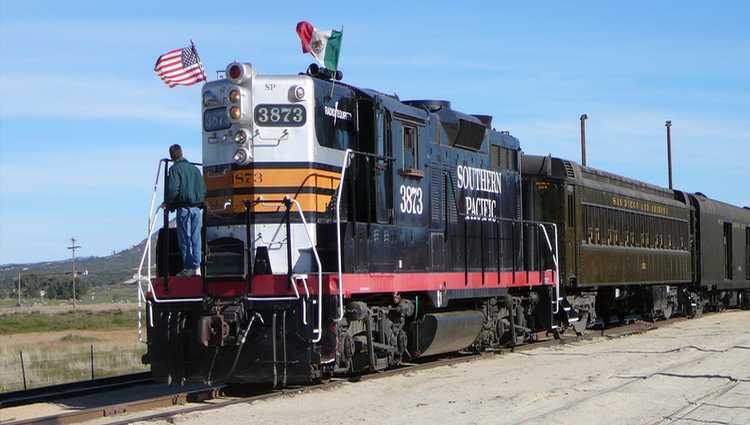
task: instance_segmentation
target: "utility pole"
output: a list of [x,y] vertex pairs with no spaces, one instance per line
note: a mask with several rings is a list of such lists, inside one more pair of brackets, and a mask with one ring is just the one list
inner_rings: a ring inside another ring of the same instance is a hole
[[586,145],[585,122],[588,118],[587,114],[583,113],[580,117],[580,121],[581,143],[581,147],[582,165],[587,167],[586,150]]
[[673,189],[672,168],[672,164],[671,141],[671,129],[672,123],[670,119],[665,122],[665,126],[667,130],[667,142],[668,164],[668,177],[669,189],[671,190]]
[[20,307],[21,305],[21,300],[22,296],[21,290],[22,292],[22,273],[23,271],[27,271],[30,269],[26,267],[22,267],[24,268],[19,268],[18,275],[18,287],[17,306]]
[[72,250],[72,284],[73,298],[73,302],[74,310],[76,307],[76,298],[75,281],[77,273],[76,268],[76,249],[80,249],[80,245],[76,245],[76,239],[71,237],[71,246],[66,249]]

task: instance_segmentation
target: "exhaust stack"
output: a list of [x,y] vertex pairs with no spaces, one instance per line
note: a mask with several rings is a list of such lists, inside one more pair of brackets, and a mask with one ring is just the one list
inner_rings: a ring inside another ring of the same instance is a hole
[[668,166],[668,179],[669,189],[671,190],[673,189],[672,168],[672,164],[671,141],[671,129],[672,123],[670,119],[665,122],[665,126],[667,130],[667,144]]
[[587,165],[586,154],[586,141],[585,126],[585,122],[588,118],[587,114],[583,113],[580,117],[581,137],[581,155],[582,165],[585,166]]

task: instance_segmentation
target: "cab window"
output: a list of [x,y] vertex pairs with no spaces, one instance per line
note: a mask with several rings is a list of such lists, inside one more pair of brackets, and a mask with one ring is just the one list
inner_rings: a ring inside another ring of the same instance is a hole
[[404,124],[402,127],[403,160],[403,168],[408,170],[411,169],[418,169],[418,133],[416,127]]

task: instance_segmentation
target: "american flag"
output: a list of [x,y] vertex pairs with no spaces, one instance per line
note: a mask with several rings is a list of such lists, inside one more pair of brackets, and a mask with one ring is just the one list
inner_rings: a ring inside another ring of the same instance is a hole
[[178,85],[184,85],[188,86],[207,79],[204,69],[193,43],[191,41],[191,45],[185,48],[175,49],[161,55],[157,60],[154,70],[159,77],[170,87]]

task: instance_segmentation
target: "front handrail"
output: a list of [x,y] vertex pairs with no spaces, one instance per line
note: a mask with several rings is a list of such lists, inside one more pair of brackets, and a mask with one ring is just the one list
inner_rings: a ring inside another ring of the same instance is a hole
[[[322,296],[323,292],[322,281],[322,264],[310,232],[300,204],[296,199],[287,198],[297,206],[297,209],[303,224],[304,229],[312,248],[314,256],[316,260],[318,271],[317,270],[318,280],[318,316],[317,337],[312,341],[315,343],[319,342],[322,338]],[[305,291],[308,292],[306,281],[303,280]],[[288,239],[286,243],[291,243]],[[296,283],[295,288],[296,290]]]
[[555,268],[555,298],[554,305],[553,314],[557,314],[559,310],[560,291],[559,286],[560,281],[559,276],[559,266],[558,257],[559,251],[557,230],[557,226],[554,222],[552,224],[554,232],[555,246],[553,251],[553,249],[547,230],[544,224],[539,223],[538,225],[542,230],[546,240],[548,248],[553,255],[552,256]]
[[[317,335],[312,341],[314,343],[320,342],[322,338],[322,320],[323,314],[322,307],[323,303],[322,264],[303,212],[301,204],[295,199],[286,196],[282,202],[286,203],[289,202],[296,206],[306,234],[310,243],[317,265],[318,287],[318,301],[317,328],[312,331]],[[295,293],[295,297],[257,297],[247,296],[246,299],[252,301],[281,301],[298,300],[301,298],[295,279],[298,275],[291,275],[290,282]],[[277,203],[280,201],[268,201],[258,200],[252,203],[260,204],[269,203]],[[307,297],[309,298],[309,290],[306,282],[303,278],[303,286]],[[287,245],[291,247],[291,231],[287,235]],[[288,268],[291,269],[291,264],[288,264]],[[250,208],[250,204],[245,207]]]
[[343,295],[344,290],[343,285],[342,260],[341,231],[341,224],[340,213],[341,197],[345,180],[345,176],[346,170],[349,164],[349,158],[352,153],[352,149],[347,149],[344,154],[341,169],[340,178],[336,201],[336,225],[337,247],[337,262],[338,292],[339,315],[336,321],[340,321],[344,318]]
[[[551,255],[555,268],[555,282],[555,296],[553,312],[555,314],[559,313],[560,290],[559,265],[558,256],[559,258],[559,250],[558,231],[557,224],[552,222],[515,219],[500,217],[496,217],[489,220],[496,223],[501,222],[517,223],[521,225],[538,226],[541,228],[545,237],[548,249]],[[551,226],[554,231],[554,248],[550,239],[546,226]],[[465,221],[468,217],[471,219],[475,219],[478,221],[486,221],[481,217],[474,217],[459,213],[459,216],[463,216]]]
[[139,264],[137,275],[138,303],[138,338],[140,342],[144,342],[142,335],[142,324],[141,311],[143,307],[143,302],[147,302],[142,286],[143,277],[142,270],[146,258],[148,258],[147,279],[149,283],[151,280],[151,242],[153,227],[153,223],[160,208],[159,206],[149,217],[149,220],[147,228],[147,236],[146,243],[142,257]]
[[[154,182],[150,204],[147,227],[146,244],[138,267],[137,278],[137,303],[138,311],[137,316],[138,338],[139,342],[144,342],[142,331],[142,312],[144,302],[148,304],[151,302],[158,303],[202,302],[202,299],[196,298],[165,299],[161,300],[158,298],[152,284],[152,237],[157,214],[162,209],[162,205],[156,206],[156,198],[161,175],[162,163],[168,164],[171,160],[165,158],[159,161],[157,167],[157,171]],[[147,265],[146,277],[147,281],[147,288],[150,293],[151,300],[146,300],[146,293],[143,289],[142,283],[144,279],[143,270],[144,263],[148,264]],[[153,320],[149,320],[149,326],[153,326]],[[190,163],[196,165],[202,165],[199,163]],[[167,168],[165,165],[165,174]]]
[[334,320],[339,321],[343,320],[344,314],[343,300],[344,294],[344,287],[342,267],[341,221],[340,212],[341,199],[345,182],[346,170],[349,167],[351,155],[359,155],[386,161],[393,161],[394,157],[382,156],[372,153],[355,151],[351,149],[345,149],[341,167],[339,186],[337,190],[336,199],[336,225],[337,247],[337,263],[338,297],[339,316]]
[[142,270],[145,258],[148,257],[148,280],[151,281],[151,271],[152,267],[151,260],[151,240],[153,229],[153,224],[160,207],[154,211],[155,204],[161,172],[161,164],[162,160],[160,160],[157,166],[157,172],[155,178],[150,204],[147,227],[146,244],[143,255],[139,264],[137,275],[138,296],[137,301],[138,306],[137,321],[138,341],[144,342],[142,334],[142,316],[143,302],[146,301],[142,286]]

